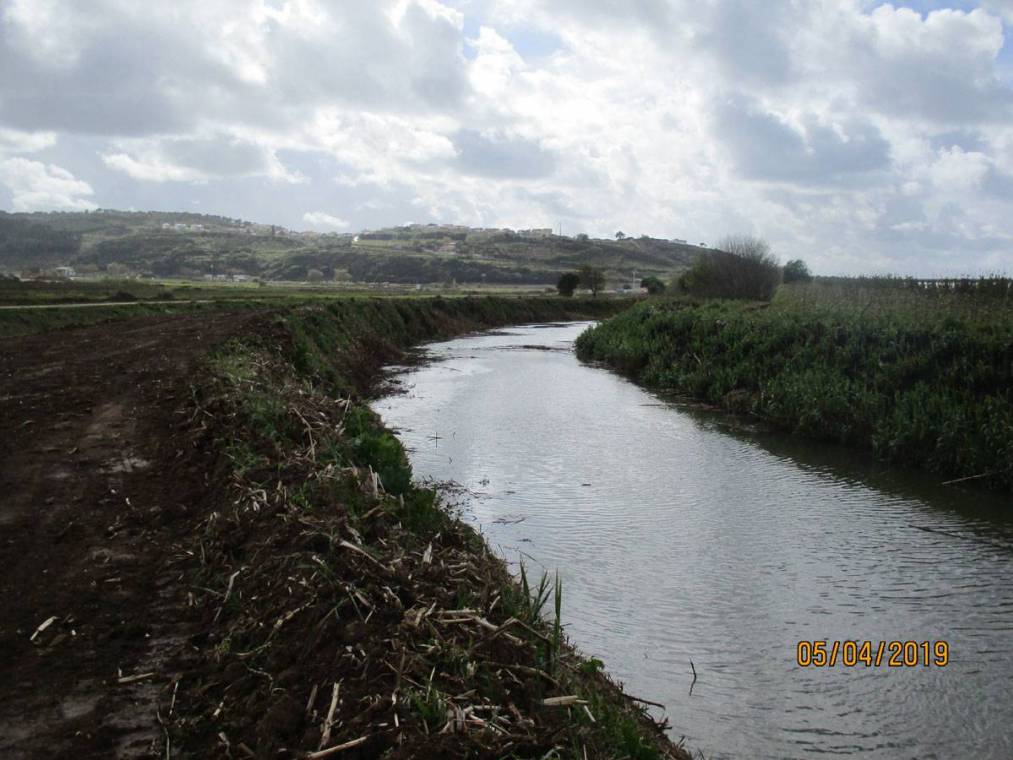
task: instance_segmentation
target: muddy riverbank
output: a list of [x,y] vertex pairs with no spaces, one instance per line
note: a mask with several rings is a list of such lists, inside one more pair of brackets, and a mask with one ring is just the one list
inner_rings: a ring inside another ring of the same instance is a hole
[[514,322],[603,313],[613,306],[544,300],[474,299],[415,301],[347,304],[283,312],[146,319],[4,341],[3,422],[14,434],[5,441],[3,530],[5,622],[1,630],[7,680],[0,693],[2,752],[10,757],[305,756],[330,750],[345,757],[541,755],[554,749],[564,756],[679,756],[652,721],[588,662],[578,657],[540,613],[552,613],[553,593],[523,593],[472,531],[449,517],[429,491],[412,486],[401,447],[358,402],[381,366],[416,341]]

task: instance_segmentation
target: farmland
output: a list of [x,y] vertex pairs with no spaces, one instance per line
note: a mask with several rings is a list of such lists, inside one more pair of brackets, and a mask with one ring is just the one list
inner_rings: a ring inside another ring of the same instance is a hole
[[589,264],[604,270],[613,283],[631,283],[645,276],[669,277],[685,269],[699,250],[697,246],[647,237],[605,240],[553,235],[525,236],[510,230],[484,230],[436,225],[392,228],[358,234],[323,234],[294,232],[280,227],[218,217],[175,213],[102,211],[89,213],[0,214],[0,272],[72,267],[77,274],[88,277],[141,277],[199,279],[249,278],[270,281],[299,281],[314,280],[367,283],[475,283],[493,285],[554,285],[560,274]]

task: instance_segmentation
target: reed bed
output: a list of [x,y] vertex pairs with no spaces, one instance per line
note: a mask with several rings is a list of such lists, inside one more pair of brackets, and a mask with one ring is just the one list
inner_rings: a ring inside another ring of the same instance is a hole
[[783,286],[771,304],[712,300],[670,299],[642,304],[599,325],[577,339],[578,356],[617,368],[650,386],[686,394],[733,410],[758,415],[779,426],[815,438],[832,440],[869,449],[884,460],[923,467],[952,479],[973,479],[999,489],[1013,489],[1013,300],[1001,287],[930,289],[916,284],[873,281],[819,282]]

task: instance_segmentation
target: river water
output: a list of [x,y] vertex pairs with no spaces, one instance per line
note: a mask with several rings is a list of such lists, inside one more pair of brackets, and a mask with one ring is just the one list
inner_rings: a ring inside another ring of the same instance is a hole
[[[596,658],[635,695],[666,704],[674,738],[712,758],[805,758],[840,754],[876,758],[1013,758],[1013,522],[1008,498],[937,485],[937,477],[889,468],[859,453],[758,429],[733,417],[663,400],[609,371],[577,362],[571,344],[587,323],[512,328],[427,346],[432,362],[398,374],[404,392],[378,400],[374,407],[407,445],[416,477],[455,482],[467,489],[461,511],[508,561],[561,573],[565,630],[579,649]],[[951,658],[947,667],[800,667],[795,660],[798,640],[947,641]]]

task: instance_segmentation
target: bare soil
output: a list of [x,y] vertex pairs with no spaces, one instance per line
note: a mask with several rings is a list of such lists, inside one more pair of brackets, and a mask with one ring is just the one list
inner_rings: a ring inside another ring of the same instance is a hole
[[[0,340],[0,691],[0,758],[307,757],[319,749],[346,757],[539,757],[564,745],[589,758],[614,757],[616,740],[650,750],[644,757],[689,757],[602,675],[583,675],[587,662],[565,647],[552,674],[544,672],[546,631],[534,617],[524,624],[505,610],[510,582],[504,566],[461,523],[441,521],[434,536],[406,526],[405,500],[380,492],[372,471],[323,464],[329,446],[339,446],[348,403],[292,378],[290,337],[260,311],[145,318]],[[263,345],[247,357],[257,369],[227,392],[202,363],[210,350],[231,338],[253,336]],[[243,403],[278,400],[292,440],[260,435],[243,421]],[[340,369],[365,389],[394,348],[365,341]],[[240,473],[226,449],[234,440],[271,454],[260,466],[272,474],[270,490]],[[579,689],[594,701],[554,704]]]
[[171,680],[167,659],[189,636],[185,585],[177,583],[179,554],[189,522],[185,518],[202,504],[205,474],[192,451],[183,451],[189,372],[207,349],[243,328],[252,315],[220,314],[145,318],[0,341],[0,606],[0,756],[7,758],[128,758],[148,756],[163,739],[155,710],[160,693]]

